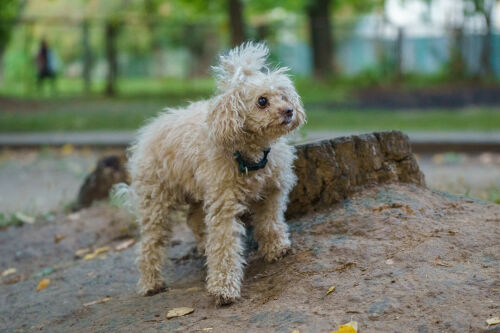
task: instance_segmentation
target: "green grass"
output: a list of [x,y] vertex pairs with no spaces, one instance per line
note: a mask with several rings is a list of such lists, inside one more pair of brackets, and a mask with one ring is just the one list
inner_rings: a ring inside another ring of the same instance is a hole
[[[94,83],[91,93],[85,96],[81,94],[82,84],[80,80],[72,79],[59,79],[57,96],[53,96],[47,91],[43,94],[33,89],[24,89],[22,85],[16,83],[0,85],[0,132],[64,131],[109,130],[129,130],[138,128],[149,118],[155,115],[166,106],[183,106],[189,101],[209,97],[214,91],[214,82],[210,79],[171,79],[130,79],[118,81],[119,95],[114,98],[104,98],[100,93],[103,89],[103,82]],[[323,130],[385,130],[390,129],[430,131],[500,131],[500,108],[471,108],[451,110],[440,109],[432,110],[369,110],[343,109],[327,110],[321,106],[329,103],[346,101],[352,88],[352,84],[341,80],[334,82],[315,82],[302,78],[295,78],[296,86],[305,104],[309,120],[304,131]]]
[[[304,131],[325,130],[380,130],[397,129],[407,131],[493,131],[500,130],[500,110],[484,108],[469,108],[460,110],[392,111],[370,110],[307,110],[308,120]],[[50,110],[26,111],[13,113],[9,112],[0,113],[0,132],[61,131],[112,130],[129,130],[139,128],[145,120],[157,114],[165,104],[158,101],[131,101],[95,100],[88,102],[72,102],[68,101],[68,105],[56,105]]]
[[500,130],[500,109],[490,108],[478,108],[473,107],[459,110],[445,110],[441,109],[431,110],[396,110],[392,111],[378,110],[341,110],[337,111],[323,110],[310,110],[308,113],[308,123],[306,128],[310,130],[342,130],[346,129],[351,130],[383,130],[396,129],[410,131],[495,131]]
[[[119,99],[157,99],[165,100],[172,104],[178,104],[184,101],[205,98],[211,95],[215,89],[215,82],[210,78],[179,79],[173,78],[154,79],[148,78],[130,78],[119,80],[117,86],[117,94]],[[83,92],[83,82],[79,79],[60,78],[57,82],[55,92],[47,82],[39,91],[33,82],[27,85],[20,82],[16,82],[0,84],[0,96],[29,100],[37,100],[48,101],[71,98],[86,99],[102,98],[105,84],[102,80],[93,82],[90,93],[86,95]],[[325,82],[312,81],[306,78],[294,78],[297,89],[305,102],[343,101],[352,87],[358,87],[354,83],[345,81]]]

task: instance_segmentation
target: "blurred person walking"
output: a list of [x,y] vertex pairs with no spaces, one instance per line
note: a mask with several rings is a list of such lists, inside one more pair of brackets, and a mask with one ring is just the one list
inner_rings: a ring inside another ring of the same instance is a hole
[[49,47],[47,42],[44,38],[41,42],[39,50],[36,57],[37,68],[38,72],[37,77],[37,84],[40,91],[43,89],[43,81],[48,79],[51,83],[52,87],[52,91],[55,92],[56,88],[56,74],[55,61],[56,63],[55,55]]

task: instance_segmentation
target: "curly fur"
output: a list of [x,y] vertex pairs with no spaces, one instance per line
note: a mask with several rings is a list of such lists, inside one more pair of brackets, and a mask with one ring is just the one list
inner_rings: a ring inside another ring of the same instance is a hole
[[[149,295],[165,289],[162,271],[172,227],[168,217],[168,212],[184,204],[190,205],[187,221],[198,243],[198,249],[207,256],[207,289],[216,299],[217,304],[227,304],[239,297],[244,265],[242,237],[244,229],[239,217],[248,210],[253,213],[252,223],[260,252],[266,260],[272,261],[284,255],[291,245],[284,217],[288,194],[297,180],[292,168],[295,150],[281,137],[305,123],[305,115],[302,104],[285,68],[270,70],[266,65],[268,50],[264,44],[245,43],[221,57],[219,64],[214,70],[218,87],[216,96],[210,99],[193,103],[182,109],[169,109],[140,130],[136,142],[129,150],[130,156],[128,166],[132,181],[131,185],[142,236],[138,262],[141,277],[138,284],[140,293]],[[239,150],[246,160],[255,162],[262,158],[263,150],[271,146],[267,167],[247,174],[240,173],[233,154]],[[257,101],[262,95],[270,102],[264,109],[258,106]],[[293,109],[293,115],[287,117],[286,110]]]

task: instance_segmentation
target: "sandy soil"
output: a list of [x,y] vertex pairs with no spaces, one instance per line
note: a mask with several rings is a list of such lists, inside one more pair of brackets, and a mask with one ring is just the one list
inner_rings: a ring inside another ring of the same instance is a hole
[[[212,299],[204,290],[204,259],[196,254],[191,234],[181,224],[169,253],[171,262],[165,269],[169,291],[150,297],[140,297],[134,292],[138,274],[134,264],[134,248],[117,251],[113,248],[125,239],[137,237],[137,230],[124,212],[101,205],[90,208],[70,217],[61,215],[51,222],[43,221],[21,227],[12,227],[0,233],[0,269],[16,268],[17,272],[3,277],[0,286],[0,332],[134,332],[141,331],[194,332],[198,331],[227,332],[329,332],[351,319],[359,322],[360,332],[480,332],[488,329],[485,320],[500,313],[500,206],[412,186],[388,185],[366,189],[341,205],[323,213],[289,221],[292,230],[293,252],[277,263],[267,264],[255,253],[255,244],[249,239],[246,275],[241,299],[230,307],[216,308]],[[95,248],[109,245],[110,251],[91,260],[83,260],[74,253],[82,247]],[[166,320],[167,310],[182,306],[194,307],[194,313],[183,317]],[[51,279],[48,288],[37,292],[36,287],[41,278]],[[103,304],[83,305],[106,297],[111,298]],[[331,285],[337,288],[329,295],[325,295]],[[65,236],[56,243],[57,235]]]

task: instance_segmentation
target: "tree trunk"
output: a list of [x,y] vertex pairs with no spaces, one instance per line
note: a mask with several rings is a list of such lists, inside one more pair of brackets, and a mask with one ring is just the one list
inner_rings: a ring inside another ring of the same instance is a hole
[[398,33],[396,43],[396,76],[397,80],[402,80],[403,74],[404,74],[403,61],[403,51],[404,33],[404,29],[401,27],[398,28]]
[[245,28],[243,16],[243,5],[240,0],[229,0],[228,6],[229,12],[229,25],[231,37],[231,42],[232,46],[237,46],[241,44],[245,41]]
[[451,48],[450,61],[450,72],[453,78],[461,78],[463,79],[466,75],[466,65],[463,54],[463,26],[459,26],[453,30],[453,44]]
[[0,50],[0,83],[2,83],[3,79],[3,59],[4,51],[2,50]]
[[323,78],[327,76],[333,72],[334,55],[333,50],[333,40],[331,31],[331,27],[329,11],[330,0],[313,0],[312,4],[307,8],[307,12],[309,19],[311,44],[313,53],[314,73],[316,77]]
[[83,72],[82,70],[84,85],[84,91],[87,95],[90,91],[91,77],[91,64],[92,60],[91,55],[89,35],[89,24],[87,20],[82,23],[82,33],[83,55]]
[[110,96],[114,96],[116,92],[116,81],[118,74],[118,68],[116,46],[116,39],[118,32],[118,22],[113,22],[107,21],[105,26],[106,56],[108,68],[107,76],[106,89],[106,95]]
[[486,23],[486,33],[483,37],[482,49],[481,54],[481,75],[484,77],[489,77],[493,75],[493,70],[491,62],[492,44],[492,11],[485,11],[484,16]]

